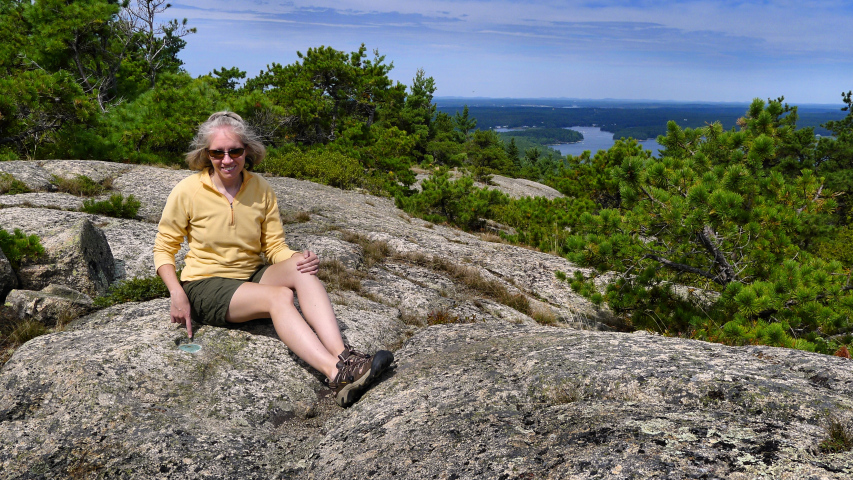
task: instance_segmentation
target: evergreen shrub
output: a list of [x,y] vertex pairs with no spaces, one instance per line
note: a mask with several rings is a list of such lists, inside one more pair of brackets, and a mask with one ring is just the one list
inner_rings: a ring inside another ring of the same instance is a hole
[[397,206],[410,214],[434,223],[449,223],[470,231],[480,229],[483,224],[483,220],[491,217],[490,208],[510,201],[508,196],[496,190],[482,189],[474,187],[473,180],[470,176],[464,176],[457,180],[451,180],[449,171],[446,167],[442,167],[421,183],[422,191],[407,197],[399,194],[396,198]]
[[135,219],[141,204],[132,194],[125,198],[122,194],[114,194],[110,196],[109,200],[99,201],[92,199],[85,200],[82,207],[82,211],[88,213],[108,216],[118,218]]
[[344,189],[351,189],[357,185],[359,178],[363,176],[363,169],[358,160],[340,153],[323,149],[315,149],[304,152],[296,150],[281,154],[274,151],[258,166],[258,170],[276,175],[308,180]]
[[14,229],[12,234],[0,228],[0,248],[1,249],[13,268],[17,270],[24,259],[35,259],[44,255],[45,251],[37,235],[27,235],[19,229]]
[[106,294],[98,297],[94,301],[95,306],[103,308],[122,303],[146,301],[170,296],[169,292],[165,284],[157,275],[149,277],[135,278],[119,282],[111,286]]

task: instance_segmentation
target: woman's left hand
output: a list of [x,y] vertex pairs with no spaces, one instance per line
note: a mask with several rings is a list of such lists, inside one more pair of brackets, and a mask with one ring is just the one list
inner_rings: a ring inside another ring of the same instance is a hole
[[318,256],[313,252],[306,250],[302,252],[303,258],[296,263],[297,270],[301,273],[305,273],[313,275],[316,275],[319,269],[319,265],[320,261]]

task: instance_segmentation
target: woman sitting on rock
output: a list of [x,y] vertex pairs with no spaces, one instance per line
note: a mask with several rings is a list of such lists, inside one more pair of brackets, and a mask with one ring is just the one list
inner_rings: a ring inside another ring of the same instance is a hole
[[[372,356],[361,353],[344,344],[328,295],[318,278],[319,258],[312,251],[295,252],[286,245],[276,197],[269,183],[250,171],[265,157],[265,147],[238,114],[218,111],[202,123],[186,158],[190,168],[200,171],[181,181],[170,193],[161,218],[154,248],[155,267],[171,294],[171,322],[185,325],[191,339],[193,321],[220,327],[261,318],[271,318],[278,336],[296,355],[325,375],[339,405],[346,407],[394,360],[391,353],[382,349]],[[175,257],[185,236],[190,247],[180,281],[176,278]],[[294,292],[298,297],[303,316],[294,305]]]

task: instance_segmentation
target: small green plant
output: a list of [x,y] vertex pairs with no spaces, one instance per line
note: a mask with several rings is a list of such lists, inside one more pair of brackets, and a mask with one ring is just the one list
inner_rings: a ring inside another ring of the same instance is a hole
[[35,259],[41,257],[45,252],[38,235],[27,235],[19,229],[15,229],[11,234],[4,230],[0,229],[0,249],[9,261],[13,269],[17,270],[25,259]]
[[31,191],[25,183],[13,177],[11,174],[0,172],[0,194],[15,194],[28,193]]
[[158,276],[152,276],[143,278],[135,278],[119,282],[111,286],[105,295],[97,297],[94,301],[95,306],[103,308],[122,303],[145,301],[169,296],[169,292],[166,286]]
[[53,182],[59,191],[78,196],[94,197],[103,193],[111,186],[112,179],[107,179],[101,183],[97,182],[85,175],[77,175],[72,178],[66,178],[53,175]]
[[837,453],[849,451],[853,448],[853,427],[850,422],[846,422],[834,414],[828,413],[826,416],[826,423],[825,428],[827,436],[819,445],[820,450],[825,453]]
[[111,217],[132,219],[136,217],[138,211],[142,204],[132,194],[125,198],[122,194],[113,194],[107,201],[96,201],[92,199],[84,200],[82,210],[87,213],[110,216]]

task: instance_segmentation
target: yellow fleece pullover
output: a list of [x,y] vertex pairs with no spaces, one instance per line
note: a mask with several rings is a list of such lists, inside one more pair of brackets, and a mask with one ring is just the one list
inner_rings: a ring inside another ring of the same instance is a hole
[[170,193],[161,217],[154,247],[155,270],[166,264],[175,265],[175,257],[185,236],[188,241],[189,249],[181,275],[181,281],[190,281],[213,277],[247,279],[264,263],[261,252],[270,264],[289,259],[295,252],[286,245],[276,197],[270,185],[264,178],[244,170],[242,184],[232,204],[215,187],[210,179],[209,168],[180,181]]

